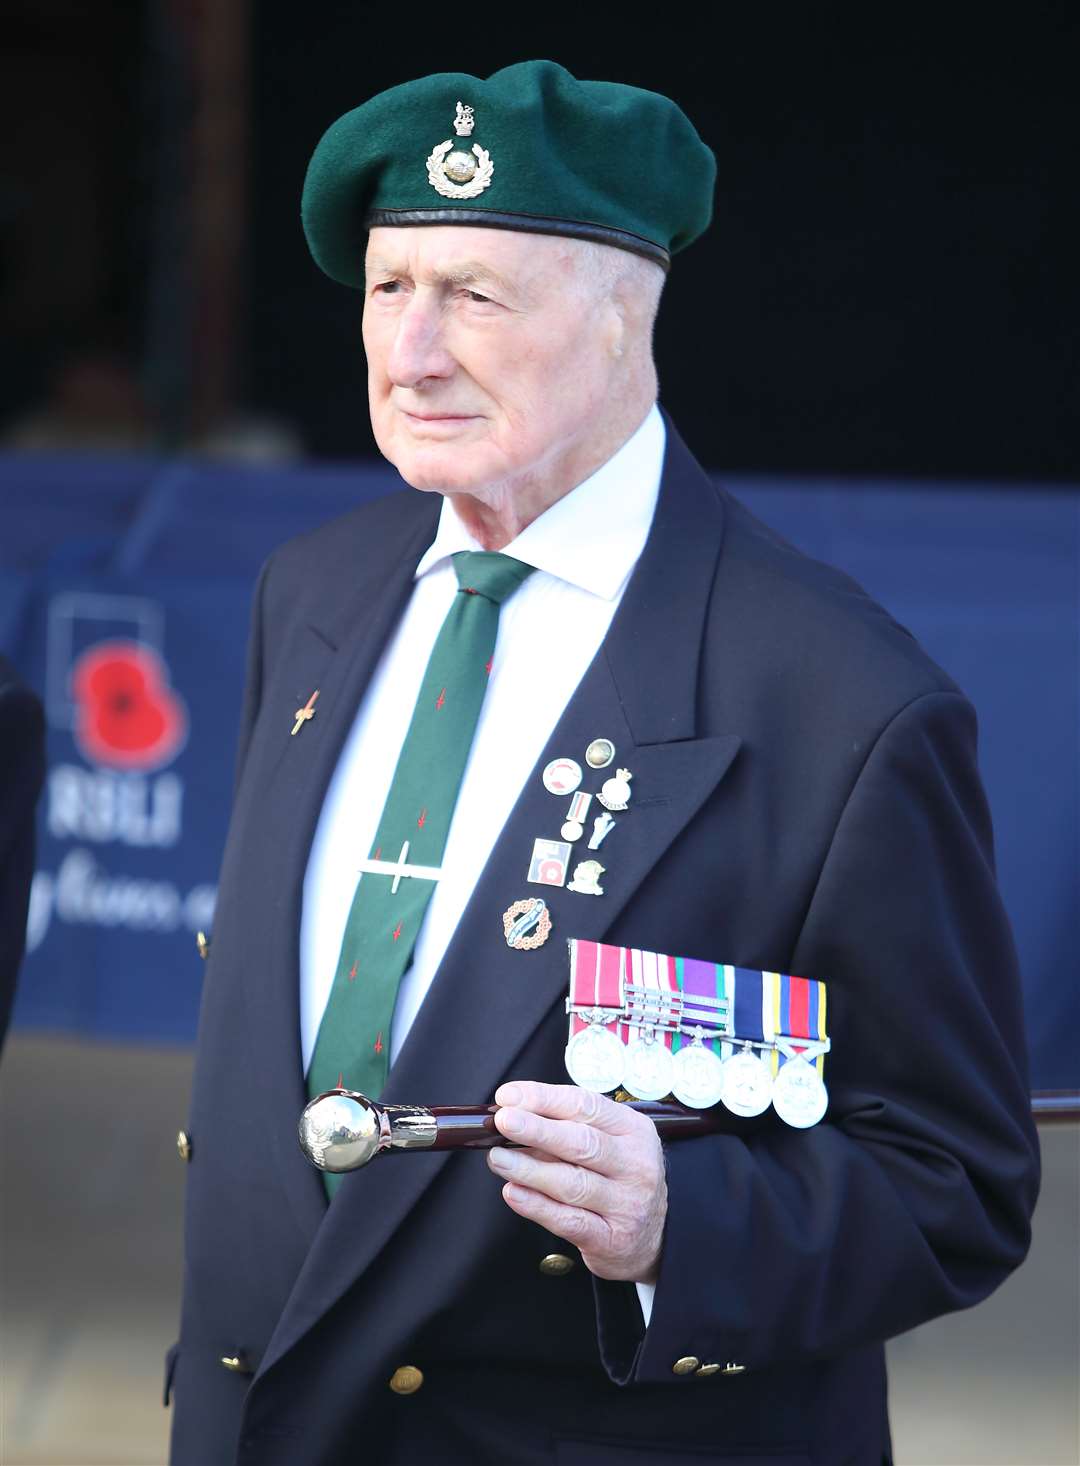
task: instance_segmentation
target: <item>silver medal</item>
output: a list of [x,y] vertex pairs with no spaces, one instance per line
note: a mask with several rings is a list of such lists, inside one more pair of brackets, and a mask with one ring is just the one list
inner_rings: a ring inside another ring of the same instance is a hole
[[660,1100],[672,1092],[673,1072],[673,1061],[671,1053],[662,1040],[654,1035],[640,1034],[626,1046],[623,1087],[640,1100]]
[[795,1057],[782,1066],[773,1085],[772,1102],[778,1116],[787,1124],[796,1128],[808,1128],[819,1122],[826,1112],[828,1104],[827,1090],[815,1066],[802,1057]]
[[725,1107],[735,1114],[746,1117],[756,1116],[768,1109],[772,1095],[772,1076],[764,1061],[747,1048],[722,1063],[723,1077],[720,1097]]
[[697,1041],[681,1048],[674,1057],[671,1091],[680,1102],[692,1109],[704,1109],[712,1107],[720,1100],[723,1086],[723,1063],[713,1051]]
[[578,1087],[600,1093],[606,1093],[618,1088],[623,1080],[625,1048],[616,1036],[606,1028],[595,1024],[580,1031],[570,1039],[565,1051],[565,1065],[570,1078]]

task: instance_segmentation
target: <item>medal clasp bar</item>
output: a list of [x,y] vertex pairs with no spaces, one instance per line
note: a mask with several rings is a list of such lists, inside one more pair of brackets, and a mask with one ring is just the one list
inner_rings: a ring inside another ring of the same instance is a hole
[[823,1039],[795,1037],[788,1035],[776,1034],[773,1040],[774,1046],[789,1057],[801,1057],[808,1060],[830,1052],[832,1042],[827,1037]]

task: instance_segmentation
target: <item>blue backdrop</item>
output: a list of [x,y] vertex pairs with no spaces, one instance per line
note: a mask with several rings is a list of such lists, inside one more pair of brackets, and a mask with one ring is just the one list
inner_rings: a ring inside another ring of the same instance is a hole
[[[396,485],[391,471],[368,466],[243,470],[146,461],[0,458],[0,644],[47,703],[50,771],[40,812],[38,864],[15,1024],[134,1039],[188,1041],[194,1032],[201,974],[193,933],[212,927],[215,876],[227,822],[250,594],[260,563],[276,544]],[[755,511],[801,548],[848,571],[909,628],[973,699],[981,719],[981,763],[995,820],[1000,879],[1022,957],[1035,1088],[1080,1088],[1080,993],[1076,965],[1080,930],[1080,489],[751,479],[734,476],[723,481]]]

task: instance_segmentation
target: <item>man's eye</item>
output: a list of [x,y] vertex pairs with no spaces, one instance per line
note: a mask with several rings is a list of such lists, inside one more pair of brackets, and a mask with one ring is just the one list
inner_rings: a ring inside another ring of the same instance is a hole
[[469,300],[480,303],[492,303],[490,298],[477,291],[471,290],[466,290],[465,294]]
[[374,293],[383,294],[397,294],[401,287],[401,282],[396,280],[387,280],[389,281],[378,282],[373,288]]

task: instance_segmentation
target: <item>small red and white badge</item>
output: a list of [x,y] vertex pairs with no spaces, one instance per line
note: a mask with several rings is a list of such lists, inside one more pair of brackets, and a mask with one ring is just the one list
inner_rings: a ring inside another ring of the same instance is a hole
[[542,775],[544,786],[552,795],[561,796],[571,794],[579,788],[584,774],[581,767],[575,760],[568,758],[559,758],[547,763]]
[[571,852],[571,843],[537,838],[534,842],[532,857],[527,878],[529,882],[561,887],[565,885]]

